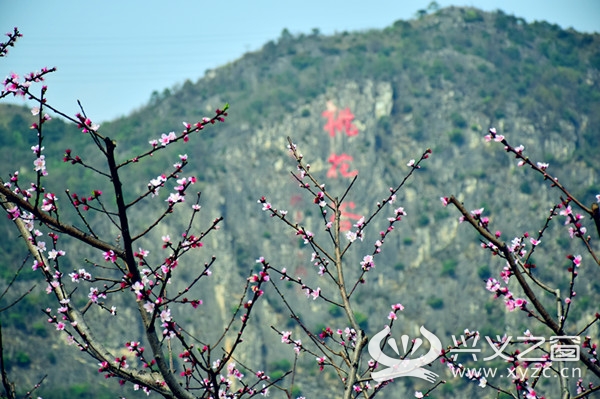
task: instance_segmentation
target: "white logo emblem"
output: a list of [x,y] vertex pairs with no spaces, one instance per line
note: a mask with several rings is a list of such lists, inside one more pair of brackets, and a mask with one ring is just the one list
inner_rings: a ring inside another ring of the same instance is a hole
[[[384,354],[381,349],[381,343],[390,333],[390,327],[386,325],[384,329],[371,338],[368,345],[368,351],[374,360],[389,367],[380,371],[371,373],[371,378],[377,382],[381,382],[399,377],[410,376],[420,378],[433,383],[439,375],[422,367],[434,361],[441,354],[442,346],[440,341],[437,336],[430,332],[421,325],[420,332],[430,342],[430,349],[428,353],[416,359],[395,359]],[[417,338],[410,353],[407,357],[415,353],[423,343],[421,339]],[[390,338],[387,343],[399,357],[400,355],[394,338]],[[401,339],[404,352],[406,353],[408,345],[409,339],[408,335],[403,335]]]

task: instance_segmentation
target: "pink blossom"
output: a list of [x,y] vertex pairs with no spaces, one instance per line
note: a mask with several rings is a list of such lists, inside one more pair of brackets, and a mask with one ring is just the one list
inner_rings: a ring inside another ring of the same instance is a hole
[[396,209],[395,208],[394,212],[396,216],[404,216],[408,214],[405,212],[403,207],[400,207]]
[[396,304],[395,304],[391,306],[392,310],[397,311],[395,310],[400,310],[400,311],[404,310],[404,306],[402,304],[398,303]]
[[283,331],[282,334],[281,342],[284,343],[290,343],[290,337],[292,333],[290,332],[292,331]]
[[367,255],[363,257],[363,261],[360,262],[361,268],[366,271],[368,271],[375,266],[372,255]]
[[440,197],[440,199],[444,207],[445,207],[449,204],[449,200],[448,197]]
[[346,234],[346,238],[351,242],[354,242],[357,238],[357,233],[352,231],[348,231]]
[[489,130],[489,134],[485,136],[486,143],[492,140],[493,139],[497,142],[501,142],[504,140],[504,136],[502,135],[497,134],[496,129],[494,128],[490,128]]
[[169,197],[165,200],[165,202],[169,202],[169,204],[173,204],[186,201],[185,200],[185,197],[181,195],[178,193],[170,193]]
[[305,289],[305,293],[308,299],[309,298],[312,296],[312,299],[315,300],[319,297],[321,290],[319,286],[316,290],[311,290],[313,289],[307,288]]
[[145,250],[140,247],[138,248],[138,252],[135,252],[134,255],[135,256],[141,259],[142,258],[147,257],[149,254],[149,250]]
[[100,372],[104,372],[108,370],[109,369],[109,365],[108,362],[104,361],[98,364],[100,367],[98,371]]
[[308,244],[310,240],[311,240],[314,235],[315,234],[307,230],[305,234],[304,236],[303,234],[304,244]]
[[161,311],[160,316],[161,322],[167,322],[172,320],[170,309],[165,309]]
[[138,281],[136,281],[132,286],[132,288],[134,291],[138,296],[138,298],[141,294],[141,292],[144,288],[144,284],[142,282]]
[[56,206],[55,202],[59,199],[52,193],[47,193],[44,197],[42,201],[42,207],[41,207],[45,212],[56,211]]
[[117,259],[117,257],[113,250],[110,250],[106,252],[103,252],[103,256],[105,260],[105,261],[109,261],[113,263],[115,263]]
[[176,140],[177,137],[175,133],[174,132],[170,132],[167,134],[162,134],[160,139],[159,140],[163,147],[164,146],[168,145],[171,142],[175,140]]
[[41,252],[44,252],[46,249],[46,243],[43,241],[38,241],[35,245],[36,249]]
[[[567,216],[572,214],[572,209],[570,205],[567,206],[567,207],[559,212],[559,215],[563,216]],[[569,222],[569,218],[566,219],[568,219],[566,223],[564,224],[568,224]]]
[[493,278],[489,278],[487,282],[486,283],[486,289],[491,292],[497,292],[499,288],[500,290],[500,285],[498,281],[497,280]]
[[500,276],[506,284],[507,282],[508,284],[509,279],[512,274],[512,272],[509,267],[504,267],[500,274]]
[[363,227],[365,220],[365,218],[363,217],[361,217],[354,226],[355,227],[359,228]]
[[317,357],[316,360],[319,366],[319,369],[321,372],[324,368],[324,366],[326,359],[323,355],[323,357]]
[[311,295],[313,297],[313,301],[314,300],[320,296],[321,289],[319,288],[321,287],[317,287],[317,289],[312,292]]
[[99,292],[98,288],[94,287],[90,287],[90,292],[88,295],[88,296],[91,300],[93,302],[97,303],[99,298],[104,298],[107,296],[104,294]]
[[46,288],[46,293],[49,294],[56,288],[60,286],[60,283],[56,280],[52,280],[48,285]]
[[508,310],[512,312],[513,311],[515,310],[515,305],[514,300],[510,299],[509,299],[505,301],[505,304]]
[[153,302],[147,301],[143,306],[146,311],[146,312],[151,313],[154,311],[155,305]]
[[484,208],[478,208],[480,209],[473,210],[470,212],[473,217],[476,217],[481,215],[484,210]]
[[509,311],[513,311],[517,309],[522,309],[526,306],[527,301],[521,298],[520,298],[513,299],[506,299],[505,303]]
[[60,256],[64,256],[65,255],[65,251],[61,250],[58,251],[54,249],[52,249],[52,250],[48,252],[48,258],[53,260]]
[[583,235],[587,232],[587,228],[582,226],[582,227],[579,228],[579,230],[572,228],[574,227],[570,227],[569,226],[568,231],[571,239],[572,238],[575,236],[579,236]]
[[537,399],[537,395],[535,391],[531,388],[527,388],[528,390],[528,392],[525,397],[527,399]]
[[34,167],[35,165],[34,171],[41,172],[43,176],[44,175],[48,175],[47,174],[45,163],[45,157],[46,156],[42,155],[34,161]]
[[396,317],[395,311],[394,313],[393,311],[389,313],[388,318],[390,320],[397,320],[397,315]]
[[163,186],[164,182],[166,182],[166,176],[163,174],[154,179],[153,179],[148,183],[148,187],[149,191],[151,191],[153,197],[157,195],[159,191],[159,188]]
[[40,150],[39,144],[34,146],[32,146],[31,149],[36,156],[40,156],[40,153],[46,148],[42,146]]
[[20,211],[18,207],[14,207],[14,208],[7,210],[8,214],[7,216],[13,221],[17,219],[21,216]]

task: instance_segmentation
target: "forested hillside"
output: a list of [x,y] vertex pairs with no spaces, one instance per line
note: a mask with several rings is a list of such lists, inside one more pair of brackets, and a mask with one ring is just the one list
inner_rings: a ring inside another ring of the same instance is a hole
[[[117,141],[117,153],[123,160],[151,148],[149,141],[171,131],[181,131],[182,122],[194,122],[229,102],[227,122],[210,127],[179,150],[194,161],[187,173],[197,176],[203,211],[201,224],[223,215],[223,227],[204,243],[205,257],[216,254],[215,284],[201,289],[206,312],[199,318],[185,315],[196,334],[210,334],[212,326],[225,325],[256,259],[262,256],[308,283],[318,284],[310,254],[299,237],[264,213],[257,201],[263,196],[315,233],[323,223],[310,198],[290,175],[297,165],[287,152],[288,137],[297,144],[314,173],[340,196],[353,178],[358,177],[347,197],[343,229],[348,230],[359,218],[372,212],[409,171],[407,164],[430,147],[432,154],[398,194],[397,201],[407,212],[377,259],[376,273],[357,289],[357,321],[370,337],[385,325],[391,304],[402,303],[406,309],[398,315],[397,328],[416,337],[422,324],[448,344],[466,329],[479,330],[482,336],[522,335],[525,330],[546,334],[532,320],[510,311],[485,288],[485,279],[498,276],[505,263],[481,249],[477,235],[458,221],[458,211],[443,207],[439,198],[455,194],[469,209],[484,208],[494,225],[508,238],[543,228],[548,210],[562,199],[541,177],[520,166],[497,145],[485,142],[484,137],[493,126],[515,146],[522,144],[532,160],[548,163],[548,170],[589,206],[600,192],[600,35],[566,30],[544,22],[529,22],[502,12],[488,13],[472,8],[449,7],[410,21],[400,20],[382,29],[325,36],[317,32],[292,36],[287,30],[259,50],[214,70],[197,72],[203,78],[154,93],[147,105],[126,117],[101,125],[101,133]],[[12,291],[15,296],[36,285],[31,294],[1,317],[9,368],[19,386],[30,387],[48,372],[40,397],[98,398],[132,394],[98,376],[98,365],[64,343],[41,310],[48,306],[44,283],[27,262]],[[270,327],[301,332],[274,291],[265,288],[265,300],[253,315],[241,361],[259,369],[282,374],[293,362],[293,352]],[[68,188],[88,193],[97,188],[93,172],[62,161],[66,148],[103,168],[90,140],[77,129],[54,116],[45,133],[48,168],[52,170],[47,185],[59,185],[63,190],[60,202],[68,203],[64,190]],[[35,120],[27,108],[0,104],[0,167],[3,179],[18,169],[23,179],[33,176],[30,147],[36,144],[29,127]],[[544,249],[535,253],[538,277],[567,291],[568,285],[555,270],[566,265],[565,253],[583,252],[558,223],[548,228]],[[26,251],[9,219],[0,223],[0,272],[3,288],[23,261]],[[334,373],[319,373],[313,356],[299,357],[296,394],[312,398],[340,397],[326,389]],[[146,191],[150,180],[163,173],[175,160],[160,152],[125,176],[129,199]],[[324,301],[297,300],[304,322],[316,334],[331,324],[343,328],[344,314]],[[450,376],[439,363],[432,367],[448,381],[431,396],[497,398],[496,392]],[[584,326],[600,308],[600,279],[577,280],[577,318]],[[382,398],[412,397],[415,390],[427,390],[427,382],[403,377]],[[100,260],[91,250],[72,247],[65,261],[73,270]],[[115,324],[98,327],[114,342],[141,332],[139,325]],[[181,230],[188,221],[175,212],[152,235],[155,239]],[[141,223],[160,211],[161,204],[150,202],[135,213]],[[367,239],[346,261],[358,265],[373,244]],[[291,285],[283,287],[284,296],[295,299],[299,290]],[[385,221],[366,232],[375,235],[386,226]],[[197,264],[189,260],[184,269],[191,276]],[[593,236],[591,246],[598,251],[598,237]],[[586,335],[600,336],[596,325]],[[172,281],[176,291],[186,282]],[[558,397],[554,387],[546,397]],[[122,318],[136,310],[124,309]]]

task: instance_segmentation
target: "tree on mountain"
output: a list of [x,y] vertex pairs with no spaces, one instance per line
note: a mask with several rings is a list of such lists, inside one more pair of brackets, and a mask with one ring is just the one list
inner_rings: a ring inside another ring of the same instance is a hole
[[430,2],[427,8],[427,10],[432,11],[430,12],[435,12],[439,10],[440,9],[440,5],[435,1],[431,1],[433,2]]

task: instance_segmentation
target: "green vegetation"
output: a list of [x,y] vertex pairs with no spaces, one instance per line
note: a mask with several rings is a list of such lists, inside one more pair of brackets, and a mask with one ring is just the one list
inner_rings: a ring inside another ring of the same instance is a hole
[[452,277],[452,278],[456,277],[456,268],[458,264],[458,261],[454,259],[447,259],[442,263],[442,267],[441,276],[444,277]]
[[418,224],[420,227],[424,227],[428,225],[430,223],[430,219],[428,215],[424,213],[421,213],[418,218]]
[[354,315],[357,322],[362,329],[368,329],[368,321],[369,323],[368,317],[367,315],[360,312],[355,312],[355,314]]
[[31,359],[27,353],[20,351],[16,353],[14,360],[15,364],[20,367],[25,368],[29,367],[31,363]]
[[76,399],[107,399],[114,398],[115,394],[106,389],[104,386],[100,387],[96,384],[81,383],[77,384],[74,384],[66,388],[59,388],[44,395],[44,398],[51,399],[69,398]]
[[466,140],[462,130],[458,129],[455,129],[448,133],[451,143],[456,144],[454,145],[460,146],[464,145]]
[[486,280],[491,277],[491,271],[488,265],[483,265],[479,267],[478,272],[478,277],[483,280]]
[[403,263],[399,262],[394,265],[394,270],[401,271],[405,269],[405,265]]
[[467,127],[467,122],[465,118],[460,114],[456,112],[454,112],[450,115],[450,119],[453,125],[459,129],[463,129]]
[[333,317],[339,317],[343,315],[343,309],[340,307],[336,305],[331,305],[328,310],[328,313]]
[[286,359],[282,359],[277,361],[270,363],[268,367],[268,371],[272,377],[271,378],[275,379],[280,378],[286,373],[291,370],[292,365],[290,361]]
[[433,309],[434,309],[438,310],[443,308],[444,306],[444,301],[442,298],[436,297],[432,297],[427,300],[427,304]]

